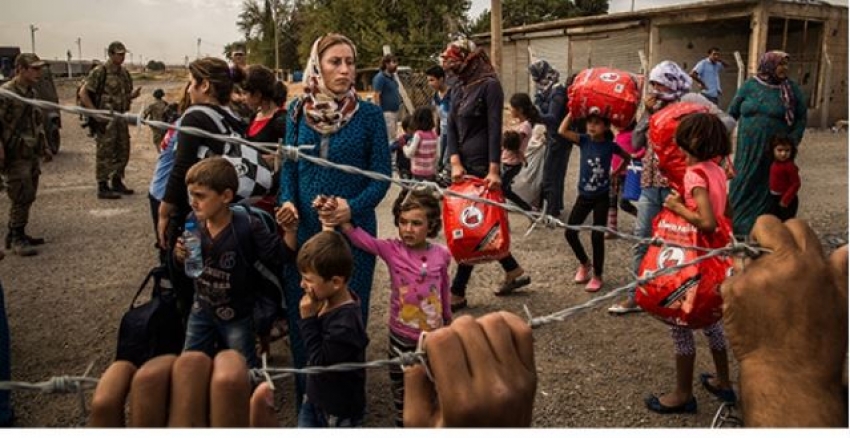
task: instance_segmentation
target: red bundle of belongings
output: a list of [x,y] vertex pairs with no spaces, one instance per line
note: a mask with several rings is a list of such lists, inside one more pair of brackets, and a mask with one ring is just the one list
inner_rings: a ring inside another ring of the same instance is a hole
[[[639,286],[635,294],[635,302],[646,311],[666,323],[695,329],[704,328],[718,321],[722,315],[722,299],[719,288],[732,268],[731,258],[723,256],[709,258],[694,265],[674,270]],[[653,225],[653,236],[664,241],[680,245],[708,248],[718,248],[726,246],[730,242],[731,226],[728,218],[718,218],[718,226],[715,232],[708,234],[700,232],[683,218],[677,214],[665,208],[655,219]],[[644,257],[639,269],[639,276],[643,278],[665,268],[675,267],[692,261],[706,252],[673,246],[659,246],[651,245]]]
[[[443,199],[443,213],[444,233],[450,253],[458,263],[475,264],[503,258],[510,252],[510,233],[507,212],[499,207],[446,194]],[[488,190],[486,180],[474,177],[466,177],[461,182],[453,183],[449,189],[455,192],[497,202],[504,203],[504,198],[501,190]]]
[[641,96],[639,79],[630,73],[625,71],[608,68],[591,68],[582,71],[578,74],[569,89],[568,108],[574,120],[584,118],[590,115],[596,114],[606,118],[617,128],[625,128],[633,121]]
[[652,115],[649,123],[648,138],[653,152],[658,158],[658,167],[663,175],[667,177],[670,187],[678,192],[683,194],[684,175],[687,167],[685,154],[678,146],[675,141],[675,133],[681,118],[687,115],[700,112],[705,113],[709,112],[710,108],[700,104],[684,102],[678,102],[669,105]]

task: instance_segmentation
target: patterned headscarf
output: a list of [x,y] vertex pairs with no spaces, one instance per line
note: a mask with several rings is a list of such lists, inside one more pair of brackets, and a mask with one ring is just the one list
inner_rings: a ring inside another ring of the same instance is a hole
[[681,97],[689,92],[692,84],[692,80],[690,76],[675,63],[671,61],[662,61],[651,70],[649,77],[650,83],[654,82],[664,86],[671,90],[670,92],[660,92],[656,93],[658,99],[667,102],[671,102],[678,101]]
[[550,91],[553,86],[559,82],[560,78],[560,73],[555,69],[545,60],[540,59],[529,65],[528,69],[532,79],[535,83],[538,94],[545,96]]
[[789,126],[793,125],[795,119],[794,110],[796,106],[796,100],[790,82],[787,78],[780,78],[776,75],[776,71],[779,65],[784,61],[791,58],[786,52],[778,51],[770,51],[763,54],[759,62],[758,71],[756,77],[762,84],[773,87],[779,87],[783,103],[785,107],[785,117],[786,121]]
[[[326,87],[322,76],[318,48],[319,42],[325,37],[320,37],[313,43],[303,79],[304,92],[298,104],[298,109],[292,116],[297,124],[297,116],[303,112],[307,125],[323,135],[333,134],[346,125],[352,118],[359,108],[359,101],[353,83],[350,89],[340,94],[335,94]],[[356,48],[352,47],[356,59]]]
[[[441,56],[445,60],[458,65],[448,69],[454,71],[460,81],[465,85],[475,83],[485,78],[491,77],[496,78],[497,76],[486,52],[480,48],[476,48],[476,44],[462,36],[449,43]],[[448,67],[444,61],[444,68]]]

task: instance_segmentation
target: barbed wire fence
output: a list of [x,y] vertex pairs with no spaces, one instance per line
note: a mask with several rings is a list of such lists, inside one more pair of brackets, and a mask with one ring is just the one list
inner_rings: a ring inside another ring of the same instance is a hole
[[[554,322],[560,322],[622,295],[626,292],[663,276],[669,275],[687,267],[696,265],[711,258],[725,256],[756,257],[771,250],[744,242],[733,241],[730,245],[720,248],[708,248],[665,241],[655,238],[643,238],[605,227],[589,225],[569,225],[557,218],[542,212],[526,211],[512,204],[502,203],[446,189],[433,182],[394,178],[388,175],[339,164],[305,153],[310,150],[315,149],[316,145],[285,145],[281,143],[252,142],[237,136],[217,134],[196,128],[172,125],[164,122],[143,119],[141,113],[135,114],[93,109],[24,97],[4,89],[0,89],[0,98],[12,99],[43,109],[51,109],[105,120],[114,119],[123,119],[134,125],[145,125],[161,129],[172,129],[178,132],[219,141],[240,144],[268,154],[275,154],[283,160],[305,160],[314,164],[394,184],[408,190],[425,189],[431,190],[442,196],[452,196],[497,207],[523,216],[531,220],[526,236],[538,227],[559,228],[581,231],[608,232],[622,239],[633,241],[637,245],[651,245],[697,251],[704,254],[684,264],[665,267],[591,299],[581,304],[541,316],[534,316],[526,305],[524,309],[529,325],[535,329]],[[402,353],[398,358],[359,363],[339,364],[327,367],[283,368],[268,368],[264,358],[262,368],[249,370],[249,377],[256,383],[265,381],[270,383],[296,375],[383,368],[395,365],[408,366],[419,364],[428,366],[424,351],[420,350],[413,353]],[[99,379],[88,376],[93,364],[80,376],[56,376],[44,381],[35,383],[11,381],[0,382],[0,390],[28,390],[51,394],[80,393],[81,407],[85,419],[86,413],[84,392],[96,387]]]

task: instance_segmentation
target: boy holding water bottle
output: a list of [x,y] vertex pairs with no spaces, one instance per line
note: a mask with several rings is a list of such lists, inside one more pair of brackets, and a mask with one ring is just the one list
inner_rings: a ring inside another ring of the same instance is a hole
[[[249,367],[259,367],[255,346],[256,336],[253,319],[257,288],[254,282],[258,279],[249,260],[258,260],[270,269],[281,270],[283,263],[295,261],[297,217],[286,218],[281,224],[285,229],[284,245],[261,221],[248,214],[244,215],[250,226],[252,242],[239,242],[236,229],[233,225],[234,213],[229,207],[238,188],[238,176],[232,164],[219,156],[202,160],[191,167],[185,176],[192,212],[187,220],[197,222],[196,228],[200,238],[203,267],[193,273],[195,291],[194,300],[188,321],[184,350],[203,351],[212,357],[220,349],[233,349],[243,354]],[[182,264],[188,258],[184,238],[179,238],[174,249],[175,260]]]

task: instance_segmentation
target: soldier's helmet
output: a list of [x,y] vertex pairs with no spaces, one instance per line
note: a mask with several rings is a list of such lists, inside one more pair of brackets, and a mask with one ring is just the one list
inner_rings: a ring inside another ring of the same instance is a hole
[[125,53],[128,51],[127,50],[123,43],[118,41],[113,41],[115,42],[110,43],[108,47],[108,53],[111,54],[116,54]]
[[18,68],[41,67],[47,64],[46,62],[41,60],[38,56],[33,53],[20,53],[15,59],[15,66]]

